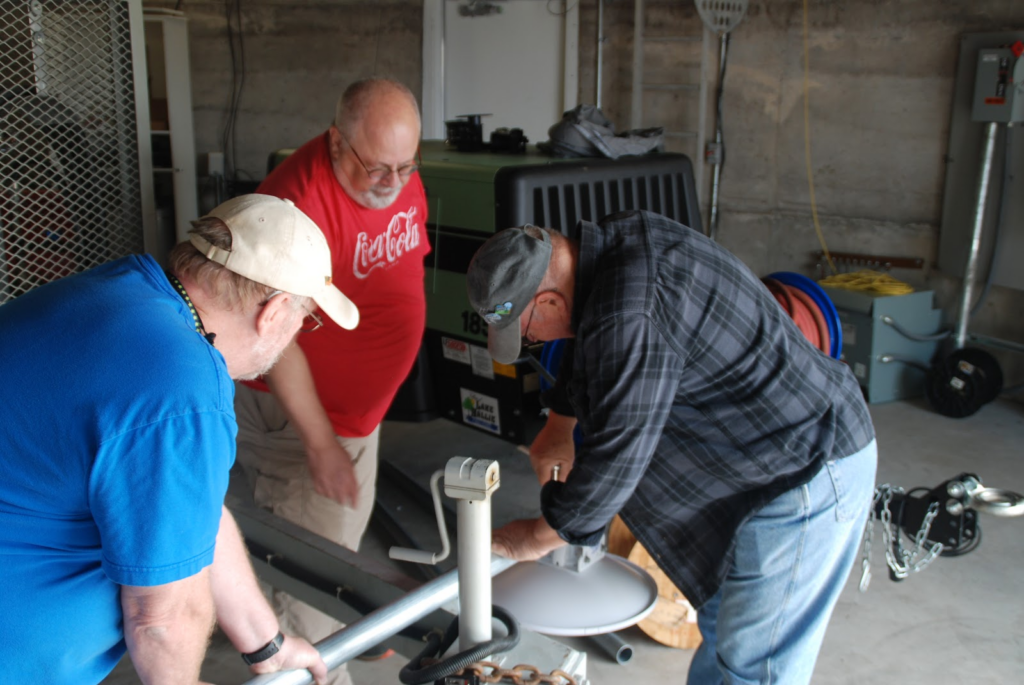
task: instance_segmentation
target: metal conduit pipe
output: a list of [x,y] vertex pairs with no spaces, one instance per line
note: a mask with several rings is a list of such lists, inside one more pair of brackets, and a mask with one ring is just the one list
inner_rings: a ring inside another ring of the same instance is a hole
[[597,42],[596,49],[596,92],[595,103],[597,108],[600,109],[602,105],[602,82],[604,30],[603,27],[603,12],[604,0],[598,0]]
[[589,636],[590,640],[596,644],[599,648],[621,665],[625,664],[630,661],[633,655],[633,649],[631,645],[614,633],[607,633],[605,634],[597,634]]
[[[370,613],[316,644],[317,648],[330,671],[370,649],[458,596],[459,586],[457,568],[428,582],[401,598]],[[306,670],[291,670],[254,677],[244,685],[306,685],[312,682],[312,675]],[[515,561],[491,554],[490,575],[494,576],[514,565]]]
[[973,290],[976,276],[981,239],[984,227],[984,214],[989,188],[991,171],[993,163],[995,144],[998,127],[998,123],[987,123],[985,131],[985,145],[978,179],[972,228],[964,274],[960,306],[954,330],[954,341],[956,350],[965,346]]
[[724,152],[722,136],[721,107],[721,91],[724,86],[722,80],[724,76],[722,69],[726,62],[728,45],[728,32],[720,37],[719,75],[716,116],[716,133],[715,142],[721,160],[714,165],[711,195],[711,202],[708,231],[708,238],[716,240],[718,221],[718,213],[719,189],[722,163],[724,162]]

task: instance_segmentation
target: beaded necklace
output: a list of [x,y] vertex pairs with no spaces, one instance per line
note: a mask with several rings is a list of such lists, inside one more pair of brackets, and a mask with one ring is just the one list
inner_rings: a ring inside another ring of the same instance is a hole
[[192,315],[196,331],[206,339],[210,345],[214,345],[215,333],[207,333],[198,312],[181,282],[171,273],[165,272],[170,282],[183,299]]

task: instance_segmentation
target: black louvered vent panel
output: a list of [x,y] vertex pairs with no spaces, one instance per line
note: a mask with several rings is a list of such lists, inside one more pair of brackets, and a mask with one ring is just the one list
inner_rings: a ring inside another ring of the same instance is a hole
[[631,178],[625,180],[616,182],[622,186],[623,210],[628,209],[643,209],[646,208],[637,203],[634,197],[634,184]]
[[495,179],[496,197],[500,198],[496,224],[503,227],[531,223],[570,233],[580,220],[597,221],[610,214],[632,209],[651,210],[700,230],[701,222],[697,206],[692,167],[688,158],[678,154],[663,154],[658,156],[613,160],[587,160],[549,165],[514,167],[501,171]]
[[[580,220],[593,221],[594,217],[593,206],[591,198],[591,184],[581,184],[578,186],[580,201]],[[596,186],[600,185],[600,182],[593,184]]]
[[675,189],[674,179],[672,175],[665,174],[660,177],[665,190],[664,195],[664,206],[662,213],[667,216],[677,218],[674,199]]
[[[543,188],[538,187],[533,189],[533,218],[531,223],[538,226],[545,226],[548,218],[546,211],[545,194]],[[504,226],[513,225],[512,223],[505,224],[499,223],[499,228]]]
[[576,185],[563,185],[564,204],[565,210],[561,225],[564,227],[575,226],[579,219],[577,210]]

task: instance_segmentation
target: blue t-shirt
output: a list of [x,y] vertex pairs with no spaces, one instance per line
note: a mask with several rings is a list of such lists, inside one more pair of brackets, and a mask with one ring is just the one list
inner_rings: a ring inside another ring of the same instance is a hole
[[126,652],[119,585],[155,586],[190,577],[212,563],[221,508],[235,451],[234,389],[223,356],[196,332],[192,316],[153,258],[134,255],[44,286],[0,307],[0,547],[0,669],[6,682],[77,684],[101,682]]

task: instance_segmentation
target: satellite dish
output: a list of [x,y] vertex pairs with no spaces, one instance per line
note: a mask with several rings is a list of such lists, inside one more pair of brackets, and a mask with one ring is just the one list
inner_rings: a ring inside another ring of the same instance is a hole
[[580,571],[536,562],[519,563],[492,579],[492,601],[512,613],[523,627],[543,634],[559,636],[585,636],[613,632],[633,625],[645,618],[653,610],[658,598],[658,588],[653,578],[639,566],[621,557],[608,554]]

